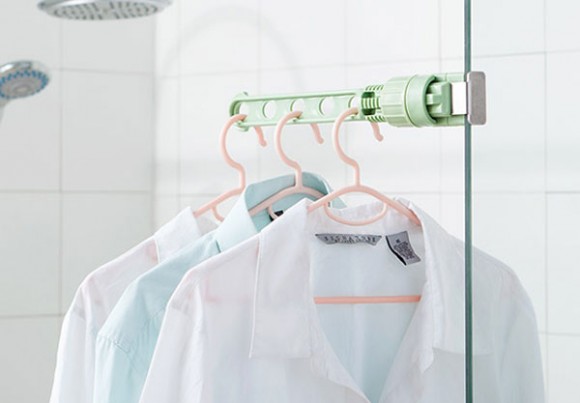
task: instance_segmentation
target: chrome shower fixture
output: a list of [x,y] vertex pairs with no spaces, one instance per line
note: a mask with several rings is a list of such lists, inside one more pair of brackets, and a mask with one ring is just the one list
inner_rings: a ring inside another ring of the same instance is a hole
[[124,19],[142,17],[151,15],[161,11],[172,3],[172,0],[40,0],[38,6],[42,10],[51,15],[60,18],[75,20],[105,20]]
[[13,100],[26,97],[31,96],[43,90],[48,84],[50,80],[49,70],[45,66],[38,62],[32,61],[17,61],[0,66],[0,119],[2,116],[3,110],[6,104]]

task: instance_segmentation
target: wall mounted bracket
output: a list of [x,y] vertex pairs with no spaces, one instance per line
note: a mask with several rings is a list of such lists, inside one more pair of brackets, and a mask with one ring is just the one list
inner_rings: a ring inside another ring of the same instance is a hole
[[384,84],[370,85],[363,89],[312,93],[253,96],[243,93],[236,96],[230,106],[230,115],[245,113],[248,117],[237,125],[245,130],[253,126],[275,126],[280,118],[291,111],[300,110],[303,114],[288,124],[332,123],[341,112],[352,106],[358,106],[360,110],[359,114],[352,117],[349,121],[364,121],[385,122],[397,127],[440,127],[464,125],[465,119],[473,125],[481,125],[486,123],[486,91],[485,74],[481,72],[471,72],[465,75],[461,73],[449,73],[430,75],[418,75],[392,78]]

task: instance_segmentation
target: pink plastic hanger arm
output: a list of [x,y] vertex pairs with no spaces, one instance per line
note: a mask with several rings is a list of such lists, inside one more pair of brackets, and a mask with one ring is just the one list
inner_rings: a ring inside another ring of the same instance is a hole
[[[220,134],[220,150],[224,160],[231,167],[238,171],[239,179],[238,187],[230,190],[222,194],[216,198],[200,207],[194,212],[194,216],[198,217],[206,212],[211,210],[216,218],[220,221],[224,219],[217,210],[217,206],[223,202],[242,193],[246,186],[246,176],[244,167],[238,162],[232,159],[227,148],[227,138],[229,131],[234,124],[243,120],[248,116],[244,114],[237,114],[228,119]],[[262,129],[259,127],[253,127],[258,137],[259,144],[263,147],[265,147],[266,143]]]
[[[333,126],[333,144],[338,155],[345,163],[353,168],[355,180],[353,185],[335,191],[321,198],[309,206],[309,212],[323,206],[327,214],[330,218],[342,224],[356,226],[371,224],[383,218],[387,211],[388,207],[390,207],[409,218],[415,224],[420,225],[420,221],[412,211],[401,204],[391,199],[382,193],[372,188],[361,184],[360,167],[357,161],[347,155],[344,151],[340,143],[340,128],[345,119],[352,115],[358,114],[358,108],[354,107],[346,110],[337,118]],[[335,199],[349,193],[364,193],[372,196],[384,203],[384,207],[379,214],[366,220],[356,221],[350,221],[338,216],[334,215],[329,207],[329,203]],[[372,129],[375,137],[378,141],[382,141],[383,137],[376,122],[371,122]]]
[[389,303],[412,303],[419,302],[422,296],[418,295],[404,295],[402,296],[370,296],[366,297],[360,296],[349,296],[327,297],[314,297],[315,304],[366,304]]
[[[299,111],[295,111],[289,113],[282,118],[278,123],[275,130],[275,140],[276,152],[283,163],[293,169],[295,174],[295,185],[284,190],[267,199],[250,210],[250,215],[254,215],[267,208],[271,218],[277,218],[272,208],[274,204],[288,196],[295,194],[300,194],[309,195],[317,199],[324,196],[321,192],[303,185],[302,168],[298,162],[289,158],[283,149],[281,139],[284,126],[291,120],[299,117],[303,113]],[[310,124],[316,140],[320,145],[324,141],[321,135],[319,127],[315,124]]]
[[[320,207],[324,207],[326,212],[330,218],[340,223],[348,225],[363,225],[370,224],[379,220],[386,214],[388,207],[391,207],[403,214],[416,224],[420,225],[420,222],[414,213],[401,204],[396,202],[374,189],[361,184],[359,163],[345,153],[340,143],[339,136],[339,132],[342,122],[350,116],[358,113],[358,108],[350,108],[341,114],[334,123],[333,130],[333,143],[337,153],[342,160],[354,169],[355,184],[338,190],[318,200],[309,206],[309,211],[312,211]],[[366,220],[353,222],[334,215],[328,206],[331,201],[343,195],[355,192],[368,194],[384,202],[384,206],[381,212],[376,216]],[[344,304],[372,304],[395,303],[414,303],[420,301],[421,295],[404,295],[400,296],[346,296],[314,297],[315,304],[327,304],[331,305]],[[380,133],[378,124],[371,122],[375,138],[379,141],[383,141],[383,137]]]

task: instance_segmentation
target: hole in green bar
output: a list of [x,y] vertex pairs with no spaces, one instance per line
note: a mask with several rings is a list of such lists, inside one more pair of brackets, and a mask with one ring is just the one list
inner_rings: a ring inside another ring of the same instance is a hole
[[305,103],[303,99],[296,99],[298,100],[294,100],[291,104],[291,108],[290,108],[292,112],[297,111],[299,111],[304,112],[305,108]]
[[335,105],[334,99],[330,98],[323,98],[320,103],[319,105],[320,113],[325,116],[327,115],[331,115],[333,113]]
[[262,112],[263,116],[267,119],[270,119],[274,117],[276,113],[276,103],[273,101],[269,101],[264,104],[262,108]]
[[360,100],[358,97],[354,96],[352,98],[351,96],[348,102],[348,108],[355,107],[357,107],[358,108],[360,104]]
[[250,111],[250,106],[246,103],[241,103],[239,107],[239,109],[238,113],[241,114],[248,115]]

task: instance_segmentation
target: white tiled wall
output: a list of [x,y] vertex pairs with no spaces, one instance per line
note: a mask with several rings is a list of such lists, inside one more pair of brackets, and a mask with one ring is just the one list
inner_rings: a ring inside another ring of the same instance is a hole
[[0,130],[0,402],[42,403],[48,401],[61,320],[74,291],[84,276],[99,265],[113,258],[152,232],[152,202],[154,131],[154,18],[122,23],[83,23],[58,20],[36,10],[36,0],[4,1],[0,8],[0,64],[20,59],[39,60],[50,67],[52,79],[46,90],[31,98],[12,102],[7,106]]
[[[0,400],[33,403],[47,400],[61,318],[79,281],[92,269],[130,247],[187,205],[197,206],[237,183],[237,176],[221,160],[216,142],[231,100],[238,92],[263,93],[327,90],[381,83],[396,75],[462,70],[463,0],[386,2],[375,0],[334,0],[279,2],[260,0],[177,1],[159,16],[134,21],[85,23],[56,20],[36,10],[36,0],[24,0],[0,5],[0,63],[23,58],[39,59],[50,67],[54,76],[49,87],[37,96],[10,104],[0,125],[0,358],[0,374]],[[530,294],[537,313],[551,403],[579,402],[575,381],[580,359],[580,313],[576,296],[580,283],[573,257],[580,247],[578,206],[580,202],[580,144],[574,124],[580,52],[579,6],[571,0],[473,0],[474,67],[488,74],[488,125],[474,130],[475,244],[508,263],[518,274]],[[363,178],[368,184],[415,201],[453,233],[463,236],[463,129],[397,129],[383,125],[384,142],[376,143],[365,124],[348,124],[343,135],[348,152],[360,159]],[[305,169],[321,173],[336,188],[348,183],[352,174],[331,151],[329,126],[323,126],[324,145],[315,145],[308,127],[288,128],[284,142],[289,155],[299,160]],[[229,140],[232,156],[246,165],[249,182],[289,172],[272,150],[272,129],[267,129],[268,148],[260,149],[253,133],[233,131]]]

